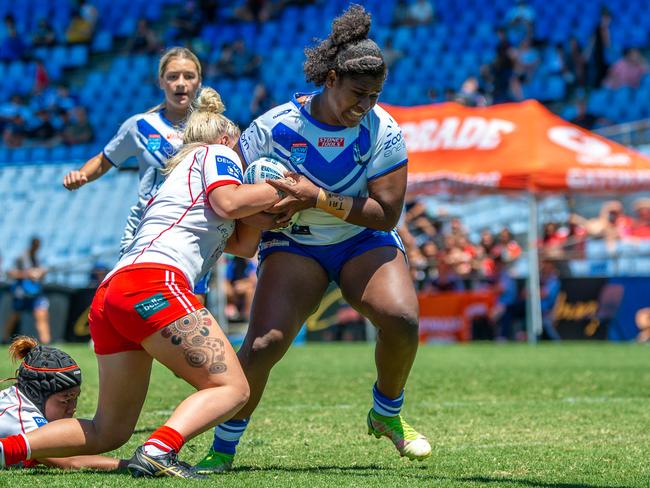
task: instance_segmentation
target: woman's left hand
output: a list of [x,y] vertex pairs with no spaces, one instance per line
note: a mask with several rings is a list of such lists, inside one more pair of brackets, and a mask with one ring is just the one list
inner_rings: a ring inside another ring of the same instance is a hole
[[290,172],[286,174],[284,179],[274,180],[266,180],[266,182],[278,190],[284,193],[285,197],[266,211],[277,214],[283,213],[291,215],[296,212],[309,208],[315,207],[319,193],[320,188],[313,183],[307,178],[297,173]]

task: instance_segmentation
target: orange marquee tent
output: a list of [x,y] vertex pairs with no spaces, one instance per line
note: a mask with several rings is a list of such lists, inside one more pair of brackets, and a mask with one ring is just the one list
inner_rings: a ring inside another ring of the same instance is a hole
[[534,192],[624,192],[650,189],[650,158],[567,122],[549,111],[535,100],[473,109],[454,103],[410,107],[384,106],[402,128],[409,155],[409,192],[414,193],[432,193],[440,190],[464,192],[469,189],[488,191],[523,190]]
[[410,107],[384,106],[402,127],[403,139],[398,135],[386,143],[384,152],[390,152],[394,146],[406,143],[409,155],[408,190],[409,194],[465,193],[473,191],[486,192],[515,192],[527,194],[529,203],[528,245],[528,267],[529,319],[527,323],[529,341],[534,343],[542,328],[541,318],[537,245],[537,194],[551,192],[581,192],[596,193],[640,191],[650,189],[650,158],[574,125],[553,114],[537,101],[526,101],[481,108],[470,108],[454,103]]

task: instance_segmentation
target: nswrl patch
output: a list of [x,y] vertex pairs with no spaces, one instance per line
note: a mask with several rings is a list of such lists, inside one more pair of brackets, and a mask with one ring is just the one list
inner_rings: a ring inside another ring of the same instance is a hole
[[235,162],[228,158],[220,155],[215,155],[217,171],[220,176],[228,176],[236,179],[239,181],[243,181],[243,175],[241,169]]
[[147,319],[148,318],[157,312],[169,306],[170,305],[168,301],[162,294],[163,293],[158,293],[136,304],[134,308],[143,319]]
[[147,143],[147,150],[151,152],[153,152],[159,150],[162,144],[161,134],[151,134],[148,136]]

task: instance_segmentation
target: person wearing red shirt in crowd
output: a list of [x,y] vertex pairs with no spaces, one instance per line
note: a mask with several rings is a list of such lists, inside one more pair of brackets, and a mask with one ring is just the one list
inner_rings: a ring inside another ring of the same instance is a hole
[[650,239],[650,198],[640,198],[634,202],[634,208],[637,213],[637,218],[633,220],[633,222],[629,234],[631,237],[645,239]]

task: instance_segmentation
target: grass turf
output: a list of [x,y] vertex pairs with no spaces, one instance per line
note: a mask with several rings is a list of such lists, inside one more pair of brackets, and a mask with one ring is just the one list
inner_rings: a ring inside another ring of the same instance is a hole
[[[265,396],[241,442],[234,471],[210,481],[224,487],[317,487],[470,486],[567,488],[572,487],[637,487],[650,486],[650,387],[649,348],[636,344],[576,343],[540,346],[479,344],[452,346],[422,346],[408,383],[404,413],[407,419],[432,441],[433,455],[422,463],[401,460],[389,441],[366,435],[365,416],[371,404],[371,387],[375,377],[372,346],[364,344],[324,344],[293,348],[274,371]],[[157,364],[148,397],[135,434],[115,455],[127,458],[138,444],[169,415],[173,407],[192,389]],[[117,486],[134,485],[129,475],[37,469],[0,471],[0,486]],[[93,414],[98,386],[94,356],[86,346],[68,345],[63,347],[82,365],[85,384],[77,415],[85,418]],[[189,462],[198,462],[212,441],[210,432],[188,442],[180,457]],[[147,485],[164,486],[188,482],[170,479],[139,481]],[[3,360],[1,374],[9,377],[15,367]]]

